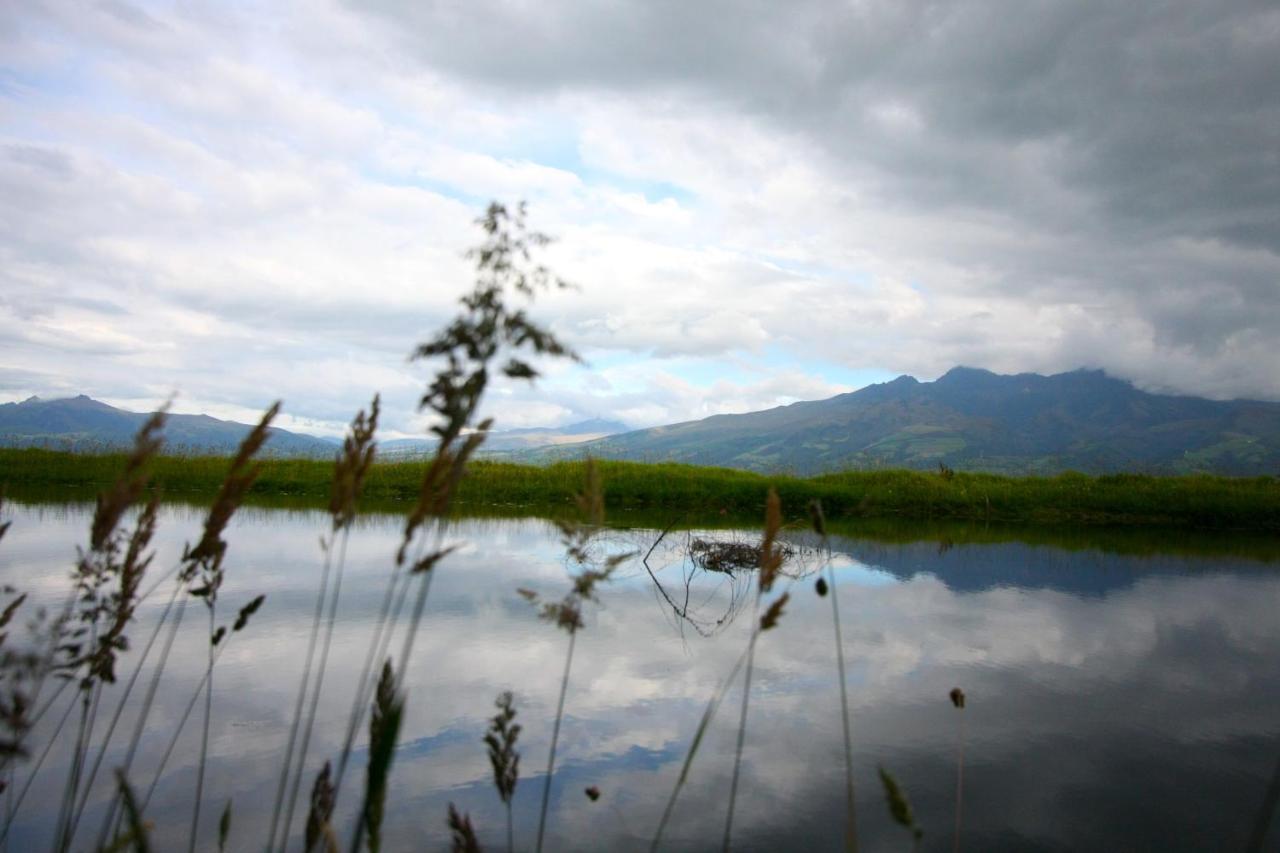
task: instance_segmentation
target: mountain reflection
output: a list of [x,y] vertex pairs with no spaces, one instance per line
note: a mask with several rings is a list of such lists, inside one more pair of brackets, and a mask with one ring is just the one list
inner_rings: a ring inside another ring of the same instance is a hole
[[[936,541],[886,545],[858,539],[833,539],[849,676],[860,834],[863,850],[904,850],[907,838],[888,819],[875,771],[883,763],[904,784],[926,834],[923,849],[951,849],[956,713],[946,695],[957,684],[968,694],[964,847],[971,850],[1086,849],[1194,850],[1244,847],[1280,749],[1280,571],[1240,557],[1123,556],[1009,542],[940,548]],[[548,849],[646,849],[707,700],[748,639],[752,575],[708,572],[689,558],[693,536],[752,539],[753,532],[669,532],[644,562],[633,559],[588,612],[575,654],[548,830]],[[522,778],[515,797],[517,847],[530,848],[566,637],[540,621],[515,588],[557,597],[566,589],[565,563],[552,525],[538,520],[463,520],[447,536],[464,544],[438,571],[408,682],[409,700],[388,806],[386,833],[390,849],[447,847],[444,817],[448,801],[471,813],[485,846],[502,849],[505,822],[480,739],[498,691],[514,690],[521,724]],[[227,608],[264,591],[267,605],[218,666],[207,792],[213,821],[228,797],[234,801],[233,848],[252,848],[265,831],[318,582],[320,514],[258,512],[239,520],[229,535]],[[823,560],[813,539],[796,535],[787,614],[759,643],[734,837],[737,849],[841,849],[844,774],[829,603],[813,594],[811,574]],[[338,626],[307,773],[340,749],[342,727],[400,532],[397,521],[358,526],[350,542]],[[18,507],[0,553],[1,577],[52,603],[88,526],[88,509]],[[699,850],[719,847],[736,725],[731,699],[712,724],[673,817],[664,849]],[[178,650],[135,775],[145,786],[199,676],[206,638],[196,630]],[[161,850],[184,840],[199,730],[189,727],[149,809]],[[66,757],[54,748],[12,831],[15,850],[47,845],[66,771]],[[199,524],[199,512],[170,507],[161,519],[157,567],[170,565]],[[612,530],[597,547],[646,555],[658,530]],[[91,799],[85,823],[94,832],[104,799]],[[142,607],[142,619],[155,619],[162,602]],[[583,796],[587,785],[600,788],[599,802]],[[338,825],[349,826],[353,796]]]

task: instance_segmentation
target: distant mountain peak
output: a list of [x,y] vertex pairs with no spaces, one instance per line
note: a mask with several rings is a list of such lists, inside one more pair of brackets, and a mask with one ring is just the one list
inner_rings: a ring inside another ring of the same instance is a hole
[[[45,401],[33,396],[19,404],[7,404],[0,408],[0,446],[19,447],[36,447],[95,452],[125,448],[132,445],[135,434],[150,415],[117,408],[83,394]],[[166,449],[216,453],[229,453],[235,450],[252,426],[201,415],[168,414],[163,431]],[[271,427],[266,448],[267,454],[328,455],[332,446],[318,438]]]
[[987,369],[959,365],[953,367],[937,379],[936,382],[952,382],[980,378],[984,379],[994,377],[998,377],[998,375]]
[[724,415],[612,436],[551,458],[588,452],[598,457],[671,461],[803,474],[834,470],[900,467],[935,470],[940,462],[954,469],[1023,474],[1050,474],[1062,471],[1172,473],[1200,471],[1251,476],[1280,470],[1280,403],[1208,400],[1189,396],[1152,395],[1099,369],[1083,369],[1046,376],[1028,372],[1005,376],[982,368],[956,366],[930,383],[906,375],[828,399],[733,415]]

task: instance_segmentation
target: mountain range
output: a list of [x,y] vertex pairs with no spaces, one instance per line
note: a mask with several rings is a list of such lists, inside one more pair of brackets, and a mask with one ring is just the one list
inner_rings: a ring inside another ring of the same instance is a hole
[[590,454],[597,457],[686,463],[805,474],[844,469],[948,467],[1010,474],[1049,473],[1071,470],[1093,473],[1128,471],[1156,473],[1208,472],[1237,475],[1280,474],[1280,402],[1224,401],[1146,393],[1101,371],[1081,370],[1049,376],[1033,374],[1000,375],[984,370],[958,366],[931,383],[906,376],[820,401],[799,402],[759,412],[718,415],[699,420],[626,433],[564,450],[543,451],[543,458]]
[[[1010,474],[1048,474],[1062,471],[1176,473],[1202,472],[1235,475],[1280,474],[1280,403],[1242,400],[1226,401],[1148,393],[1097,370],[1081,370],[1049,376],[1033,374],[1000,375],[984,370],[958,366],[931,383],[904,376],[832,398],[633,431],[615,421],[597,419],[559,428],[494,431],[484,445],[485,454],[518,461],[543,462],[586,456],[644,461],[667,461],[802,474],[848,469],[947,467]],[[146,415],[121,410],[83,396],[68,399],[0,404],[0,445],[96,450],[127,446]],[[168,447],[229,453],[250,427],[201,415],[170,415],[166,428]],[[331,456],[336,441],[275,429],[267,445],[268,452],[280,455]],[[429,439],[393,439],[380,444],[384,458],[407,458],[431,452]]]
[[[116,408],[83,395],[46,401],[34,396],[18,403],[0,404],[0,446],[44,448],[88,452],[118,449],[130,446],[137,431],[149,415]],[[538,448],[583,442],[626,431],[627,426],[615,421],[595,419],[561,427],[492,431],[482,448],[487,455],[502,455]],[[216,419],[206,415],[169,414],[163,431],[168,451],[232,453],[251,427],[247,424]],[[336,440],[272,428],[264,450],[268,455],[332,457],[340,443]],[[403,458],[430,454],[436,443],[426,437],[380,441],[380,452],[384,458]]]

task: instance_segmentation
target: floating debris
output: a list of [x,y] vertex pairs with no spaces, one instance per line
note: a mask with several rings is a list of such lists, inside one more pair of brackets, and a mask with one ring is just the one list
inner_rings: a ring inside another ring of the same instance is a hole
[[[748,571],[760,567],[762,555],[761,546],[757,543],[714,541],[695,539],[689,544],[689,553],[696,564],[705,570],[719,572],[731,575],[736,571]],[[794,556],[794,549],[785,543],[775,542],[774,547],[784,563]]]

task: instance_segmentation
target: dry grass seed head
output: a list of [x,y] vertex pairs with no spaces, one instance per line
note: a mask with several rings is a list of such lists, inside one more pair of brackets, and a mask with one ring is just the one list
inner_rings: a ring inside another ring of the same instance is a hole
[[522,726],[513,722],[516,715],[512,692],[506,691],[499,695],[495,701],[498,712],[491,720],[489,729],[483,738],[494,775],[495,786],[503,803],[510,803],[518,781],[520,756],[515,747]]
[[789,591],[781,596],[772,603],[761,618],[760,623],[760,631],[766,631],[776,627],[776,626],[785,606],[789,600],[790,596]]
[[193,583],[199,576],[199,583],[190,590],[192,595],[204,599],[206,606],[213,607],[223,579],[222,562],[228,544],[221,537],[228,523],[241,504],[260,472],[261,466],[252,461],[270,435],[270,424],[279,412],[282,403],[278,401],[268,408],[258,423],[242,441],[207,515],[201,538],[194,547],[188,547],[183,556],[185,564],[181,574],[184,582]]
[[385,810],[385,798],[403,712],[404,703],[398,692],[397,680],[389,658],[385,663],[376,689],[369,728],[370,744],[369,751],[370,755],[366,778],[365,802],[362,819],[370,851],[378,853],[381,843],[381,826]]
[[364,480],[375,458],[376,448],[374,441],[379,414],[380,398],[376,394],[372,400],[368,415],[361,409],[353,421],[335,465],[329,508],[334,531],[350,526],[354,519],[358,498],[363,488]]
[[892,819],[897,823],[912,832],[914,838],[919,839],[924,835],[922,829],[917,825],[909,802],[905,792],[893,776],[881,766],[878,771],[885,792],[887,805]]
[[481,850],[470,819],[469,814],[460,814],[451,801],[448,805],[447,824],[451,832],[452,849],[453,853],[480,853]]
[[311,792],[310,807],[306,823],[304,840],[306,853],[311,853],[326,835],[326,828],[329,828],[335,801],[335,791],[332,783],[330,762],[326,761],[321,771],[318,773]]
[[777,536],[781,528],[781,511],[780,500],[775,489],[770,487],[766,503],[765,529],[761,547],[760,562],[759,589],[762,594],[770,591],[780,571],[783,560],[777,541]]

